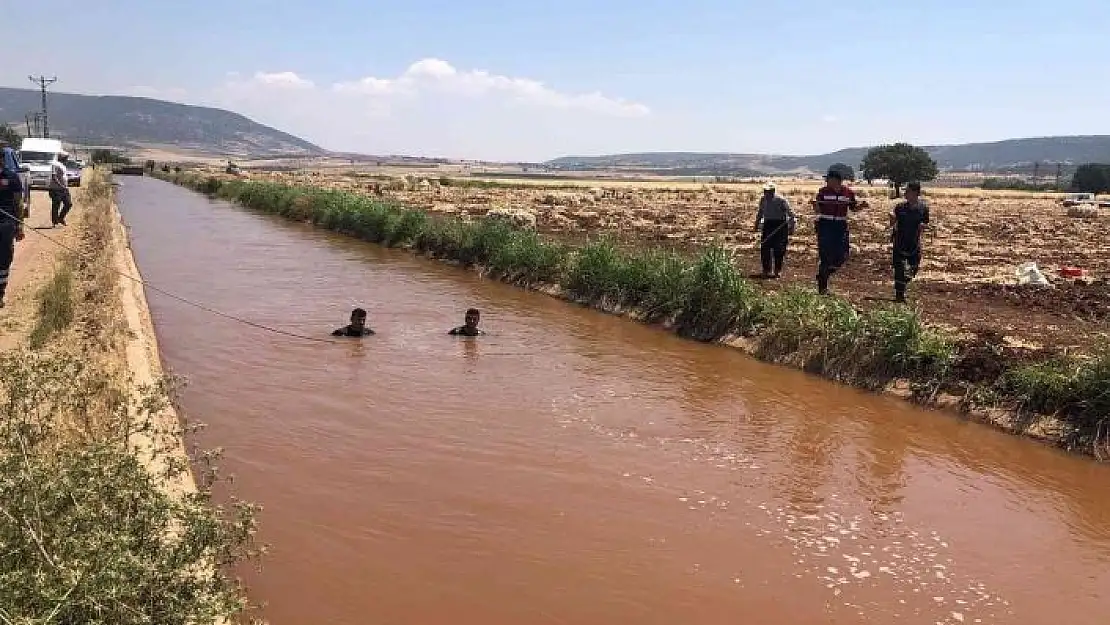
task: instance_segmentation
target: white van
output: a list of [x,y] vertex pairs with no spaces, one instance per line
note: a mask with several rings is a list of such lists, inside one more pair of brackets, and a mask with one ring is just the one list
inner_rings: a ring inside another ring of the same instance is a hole
[[61,141],[55,139],[27,138],[22,141],[20,152],[21,163],[29,167],[30,185],[31,189],[48,189],[51,177],[51,163],[57,159],[59,155],[65,153]]

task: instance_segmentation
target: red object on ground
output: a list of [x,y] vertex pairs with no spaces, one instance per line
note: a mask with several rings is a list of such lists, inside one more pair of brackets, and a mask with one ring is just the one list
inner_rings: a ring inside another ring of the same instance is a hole
[[1060,269],[1060,273],[1063,277],[1074,278],[1082,277],[1084,273],[1083,269],[1075,267],[1063,267]]

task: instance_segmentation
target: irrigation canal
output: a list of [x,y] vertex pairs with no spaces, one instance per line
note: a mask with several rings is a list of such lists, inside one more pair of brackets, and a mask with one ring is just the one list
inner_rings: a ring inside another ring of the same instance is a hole
[[[151,283],[226,312],[299,332],[326,336],[357,305],[365,306],[377,335],[360,342],[314,343],[263,333],[148,292],[164,360],[190,382],[182,401],[187,414],[208,424],[200,443],[225,447],[237,494],[263,505],[262,539],[272,547],[261,572],[248,576],[253,596],[272,623],[695,624],[922,623],[1105,624],[1110,613],[1110,468],[982,427],[757,362],[729,349],[682,340],[662,331],[476,277],[473,273],[243,210],[153,179],[127,178],[119,196],[139,266]],[[482,309],[488,337],[459,341],[444,334],[470,305]]]

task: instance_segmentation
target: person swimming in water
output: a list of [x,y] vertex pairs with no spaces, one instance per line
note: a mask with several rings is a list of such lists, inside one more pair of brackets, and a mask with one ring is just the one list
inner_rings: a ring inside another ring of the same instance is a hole
[[469,308],[465,314],[465,321],[464,325],[451,329],[447,334],[455,336],[478,336],[486,334],[478,327],[480,320],[480,311],[475,308]]
[[352,311],[349,325],[337,329],[331,334],[334,336],[359,337],[373,335],[374,331],[366,325],[367,313],[363,308],[357,308]]

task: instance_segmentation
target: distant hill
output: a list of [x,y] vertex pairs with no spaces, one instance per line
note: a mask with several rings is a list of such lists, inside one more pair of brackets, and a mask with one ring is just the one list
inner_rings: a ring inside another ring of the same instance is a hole
[[[213,154],[241,156],[305,156],[323,154],[324,150],[295,136],[255,122],[239,114],[219,109],[181,104],[147,98],[118,96],[93,96],[50,92],[48,105],[51,135],[72,143],[115,146],[168,145]],[[41,103],[39,91],[0,87],[0,122],[8,122],[21,133],[25,132],[25,114],[40,109]]]
[[[616,169],[638,171],[655,171],[684,175],[752,175],[808,171],[819,172],[838,161],[857,167],[868,148],[850,148],[823,155],[800,156],[724,153],[668,152],[625,154],[589,157],[561,157],[545,163],[550,168],[566,170]],[[1110,136],[1062,136],[1006,140],[997,142],[925,147],[943,169],[961,171],[1003,171],[1027,169],[1035,164],[1061,163],[1075,165],[1090,162],[1110,162]]]

